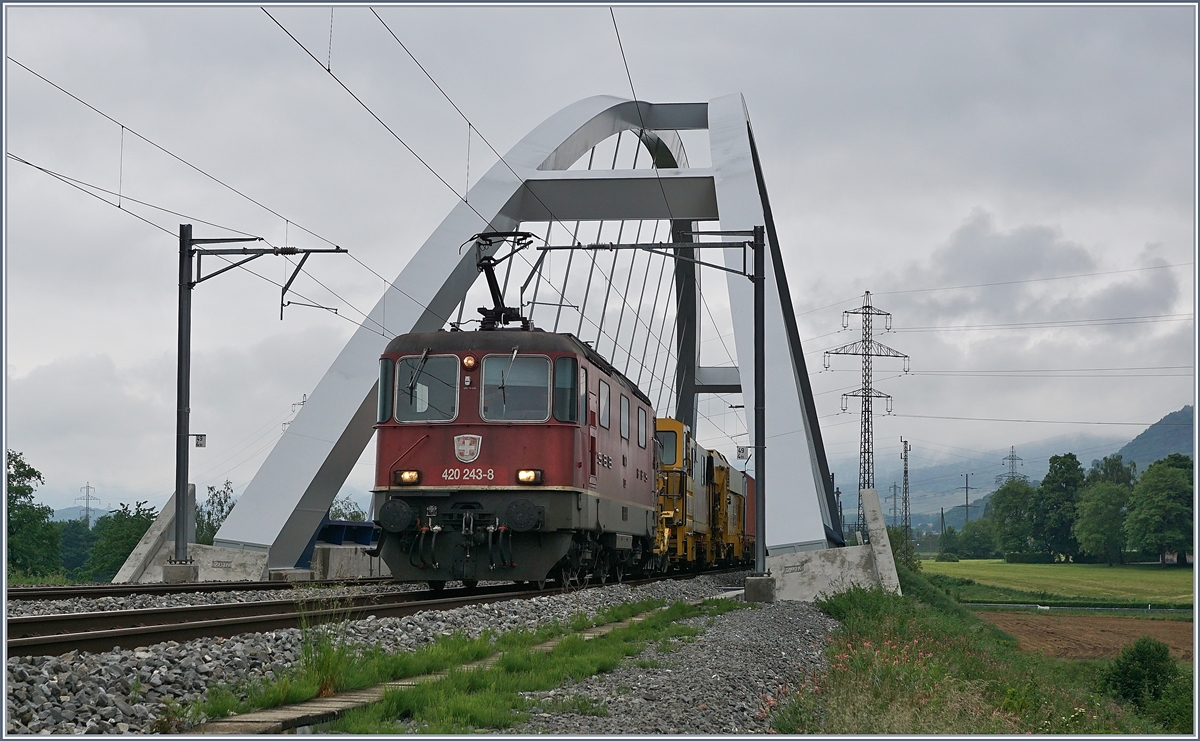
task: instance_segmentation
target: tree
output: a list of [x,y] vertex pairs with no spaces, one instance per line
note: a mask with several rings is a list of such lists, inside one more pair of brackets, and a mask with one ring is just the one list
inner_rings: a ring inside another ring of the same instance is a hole
[[337,498],[333,503],[329,512],[329,518],[332,520],[341,520],[361,522],[366,520],[366,514],[349,496]]
[[1150,465],[1156,465],[1165,466],[1185,471],[1190,477],[1193,472],[1193,461],[1189,456],[1178,453],[1173,453],[1157,461]]
[[1165,553],[1177,552],[1179,565],[1186,566],[1185,553],[1192,550],[1193,505],[1192,500],[1193,486],[1190,472],[1170,463],[1160,461],[1151,465],[1140,478],[1129,501],[1125,525],[1125,531],[1131,546],[1143,551],[1159,553],[1160,561],[1165,562]]
[[69,572],[79,569],[85,563],[88,553],[96,541],[96,534],[87,524],[84,520],[71,520],[66,522],[59,523],[60,539],[61,563],[63,569]]
[[132,511],[127,504],[121,504],[119,509],[98,519],[94,529],[96,540],[84,564],[84,568],[94,581],[109,581],[120,569],[128,557],[154,521],[158,513],[145,502],[137,502]]
[[1073,532],[1083,552],[1106,559],[1110,566],[1116,563],[1123,563],[1123,553],[1126,537],[1124,526],[1131,486],[1101,479],[1085,486],[1080,495]]
[[1038,489],[1031,510],[1031,527],[1035,548],[1053,555],[1060,554],[1068,558],[1078,553],[1078,544],[1072,533],[1075,518],[1077,496],[1085,478],[1081,464],[1073,453],[1067,453],[1060,456],[1052,456],[1049,460],[1049,470]]
[[7,450],[6,461],[7,499],[7,552],[9,569],[31,575],[44,575],[57,570],[60,565],[58,531],[52,520],[53,508],[34,502],[33,493],[37,484],[44,484],[43,475],[27,463],[20,452]]
[[989,519],[983,518],[966,523],[959,537],[958,548],[958,555],[967,558],[995,558],[997,548],[994,535],[993,522]]
[[959,533],[951,526],[947,526],[940,537],[939,549],[939,553],[950,553],[958,555],[959,551]]
[[921,563],[915,551],[915,541],[905,537],[905,529],[901,526],[887,526],[887,532],[895,563],[901,564],[914,571],[921,571]]
[[1114,454],[1099,460],[1093,460],[1085,479],[1085,486],[1105,481],[1124,486],[1132,486],[1133,482],[1136,477],[1136,462],[1131,462],[1125,465],[1120,454]]
[[208,495],[205,501],[197,506],[196,517],[196,543],[206,545],[213,545],[216,533],[238,500],[234,496],[232,481],[226,480],[220,490],[213,486],[208,486]]
[[990,518],[993,523],[993,532],[997,546],[1003,553],[1025,553],[1034,551],[1031,526],[1032,516],[1031,512],[1036,494],[1035,490],[1027,481],[1020,479],[1010,479],[994,492],[990,501]]

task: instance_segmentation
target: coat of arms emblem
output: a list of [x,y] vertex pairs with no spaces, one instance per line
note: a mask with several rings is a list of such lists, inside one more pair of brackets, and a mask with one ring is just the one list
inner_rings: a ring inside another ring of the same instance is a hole
[[459,435],[454,437],[454,444],[455,454],[458,460],[464,463],[470,463],[475,461],[479,456],[481,445],[481,435]]

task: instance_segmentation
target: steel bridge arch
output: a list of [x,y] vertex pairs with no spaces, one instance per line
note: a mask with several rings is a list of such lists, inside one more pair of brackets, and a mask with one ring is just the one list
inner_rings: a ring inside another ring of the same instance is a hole
[[[607,96],[590,97],[569,105],[533,129],[481,178],[432,233],[370,311],[368,320],[394,334],[443,328],[478,276],[475,250],[458,250],[466,238],[482,231],[516,231],[522,222],[658,219],[671,221],[674,242],[689,241],[694,221],[720,221],[723,229],[742,230],[766,224],[770,254],[767,281],[767,390],[771,413],[767,419],[768,459],[768,543],[786,550],[825,548],[841,543],[841,527],[774,224],[743,96],[735,93],[703,103],[652,103]],[[388,340],[364,325],[354,332],[262,465],[215,536],[214,546],[267,552],[270,568],[294,567],[373,434],[378,358]],[[752,285],[745,278],[729,274],[728,285],[740,368],[703,368],[697,363],[695,267],[676,261],[677,335],[676,417],[694,426],[698,393],[743,392],[749,429],[753,431],[753,383],[742,387],[741,378],[753,379]],[[634,131],[655,162],[652,170],[567,170],[595,145],[624,131]],[[689,168],[679,131],[708,129],[713,166]],[[728,266],[741,266],[741,249],[726,249]]]

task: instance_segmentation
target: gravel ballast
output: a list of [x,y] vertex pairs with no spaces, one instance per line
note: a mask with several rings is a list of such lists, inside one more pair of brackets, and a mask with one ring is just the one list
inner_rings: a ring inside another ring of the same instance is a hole
[[719,616],[681,621],[704,631],[692,641],[672,641],[665,653],[655,643],[639,655],[625,660],[619,668],[549,692],[529,693],[528,698],[554,704],[581,694],[608,712],[597,716],[563,712],[533,714],[528,723],[512,730],[516,733],[589,734],[595,735],[664,733],[698,735],[765,732],[770,725],[765,702],[780,693],[782,688],[797,686],[806,675],[824,669],[823,649],[838,623],[817,611],[811,603],[784,602],[732,611]]
[[[249,633],[230,638],[204,638],[182,643],[169,642],[134,650],[115,649],[104,653],[73,652],[57,657],[9,657],[6,666],[6,728],[9,733],[104,733],[151,732],[169,700],[185,704],[200,698],[209,686],[276,675],[295,664],[300,657],[301,630],[289,629],[260,633]],[[474,638],[486,630],[498,632],[521,628],[534,629],[555,620],[564,621],[581,612],[589,615],[616,604],[650,598],[670,601],[695,599],[721,594],[723,586],[740,584],[745,574],[725,574],[680,581],[665,581],[637,587],[617,585],[564,594],[465,607],[443,612],[423,612],[404,618],[371,618],[348,622],[344,633],[351,641],[392,651],[414,650],[456,630]],[[741,616],[773,615],[775,608],[764,610],[739,610],[722,617],[700,639],[663,658],[663,663],[677,661],[727,622]],[[742,682],[756,682],[759,660],[743,658],[725,665],[741,673]],[[769,673],[789,663],[792,649],[788,643],[779,662],[763,664],[762,687],[775,684]],[[665,670],[638,670],[650,676]],[[707,679],[695,677],[697,689]],[[176,600],[159,606],[182,604]],[[747,635],[748,644],[758,639]],[[786,638],[777,634],[772,642]]]

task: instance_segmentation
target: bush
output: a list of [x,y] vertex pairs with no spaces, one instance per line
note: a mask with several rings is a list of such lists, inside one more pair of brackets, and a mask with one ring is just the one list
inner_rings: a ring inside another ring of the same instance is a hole
[[960,560],[958,556],[953,553],[945,552],[937,554],[935,561],[940,562],[959,562]]
[[1140,708],[1144,708],[1149,702],[1162,700],[1164,688],[1178,678],[1180,672],[1175,662],[1170,656],[1167,644],[1144,635],[1124,648],[1120,656],[1112,661],[1104,670],[1103,677],[1106,686],[1119,697],[1132,702]]
[[1167,733],[1193,734],[1194,703],[1193,678],[1190,673],[1183,673],[1164,687],[1161,698],[1147,704],[1146,711],[1155,721],[1161,724]]
[[1010,563],[1041,564],[1055,563],[1054,556],[1048,553],[1040,552],[1036,553],[1005,553],[1005,562]]

